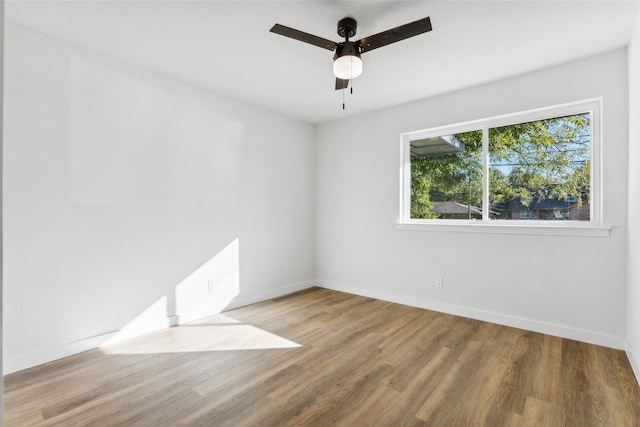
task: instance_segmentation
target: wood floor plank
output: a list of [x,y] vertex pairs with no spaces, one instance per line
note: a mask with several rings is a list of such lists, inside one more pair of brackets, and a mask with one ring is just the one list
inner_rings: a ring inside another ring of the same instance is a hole
[[640,389],[624,352],[617,350],[324,289],[312,288],[92,351],[5,376],[5,426],[212,426],[507,426],[640,426]]
[[[436,352],[430,355],[427,360],[420,364],[421,369],[400,393],[389,385],[379,389],[383,392],[380,397],[364,404],[359,408],[353,408],[350,414],[345,415],[346,425],[356,425],[360,419],[367,418],[372,419],[376,425],[394,425],[408,414],[417,414],[427,396],[431,395],[430,386],[439,384],[438,374],[446,371],[447,364],[451,357],[451,348],[441,347]],[[419,419],[408,418],[409,424],[415,424]],[[393,405],[386,404],[394,401],[404,403]]]
[[543,401],[533,397],[527,397],[524,408],[524,411],[522,417],[522,425],[525,427],[535,427],[548,425],[552,425],[552,420],[557,419],[559,408],[551,402]]

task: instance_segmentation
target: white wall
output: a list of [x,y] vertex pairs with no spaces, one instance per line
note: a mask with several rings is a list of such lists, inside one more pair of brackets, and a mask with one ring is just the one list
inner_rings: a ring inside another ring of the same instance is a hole
[[627,311],[627,335],[628,343],[627,353],[634,369],[636,376],[640,381],[640,229],[640,81],[640,9],[628,50],[629,56],[629,157],[629,201],[628,226],[629,230],[628,243],[628,280]]
[[6,29],[6,111],[4,172],[5,176],[5,373],[17,370],[117,339],[164,326],[178,318],[183,321],[309,286],[315,276],[314,213],[314,128],[308,124],[226,98],[9,23]]
[[[625,332],[628,114],[626,49],[486,85],[319,126],[316,131],[317,205],[316,269],[320,284],[324,286],[592,342],[623,348]],[[610,237],[587,237],[508,235],[400,230],[395,227],[398,217],[399,133],[597,97],[603,99],[604,131],[604,223],[613,228]],[[444,276],[444,289],[435,289],[435,276]]]

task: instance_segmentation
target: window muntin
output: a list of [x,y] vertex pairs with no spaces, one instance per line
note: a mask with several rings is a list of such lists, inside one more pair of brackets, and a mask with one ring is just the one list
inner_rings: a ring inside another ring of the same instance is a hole
[[[463,224],[511,224],[575,226],[601,226],[600,121],[601,100],[597,99],[442,127],[402,134],[401,224],[436,224],[440,223]],[[435,141],[430,152],[430,141],[451,140],[453,136],[463,144],[455,144],[455,153],[438,153]],[[458,208],[438,206],[435,202],[455,203]],[[465,187],[461,182],[462,178],[467,178]],[[457,178],[457,184],[452,183],[451,177]],[[477,144],[479,134],[483,140]],[[447,173],[441,173],[442,166]]]

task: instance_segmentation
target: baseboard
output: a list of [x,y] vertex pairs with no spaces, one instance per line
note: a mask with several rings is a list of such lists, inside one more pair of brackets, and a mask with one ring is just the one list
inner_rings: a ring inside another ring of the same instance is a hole
[[480,310],[468,307],[450,304],[393,292],[374,289],[367,287],[318,279],[315,285],[325,288],[382,300],[469,318],[526,330],[599,345],[622,350],[627,346],[625,338],[561,325],[487,311]]
[[630,342],[627,339],[626,344],[626,354],[636,378],[637,381],[640,385],[640,360],[636,356],[638,353],[635,352]]
[[296,283],[269,290],[256,293],[250,297],[236,298],[231,301],[223,311],[227,311],[275,298],[291,293],[307,289],[316,285],[315,280],[308,280]]
[[[109,344],[144,335],[154,331],[174,326],[185,320],[175,315],[164,319],[160,319],[144,329],[122,329],[64,344],[40,349],[34,352],[4,357],[3,374],[5,375],[80,353]],[[225,311],[263,301],[315,286],[315,282],[311,279],[303,282],[296,283],[257,293],[250,297],[234,299],[224,310]]]
[[5,375],[60,359],[92,349],[99,347],[107,342],[115,336],[119,331],[115,331],[89,338],[84,339],[58,346],[52,346],[28,353],[23,353],[16,356],[5,356],[3,366],[3,374]]
[[15,356],[8,356],[4,358],[3,369],[3,375],[5,375],[25,369],[77,354],[109,344],[144,335],[154,331],[167,328],[171,326],[172,318],[165,318],[146,325],[144,329],[134,329],[124,328],[119,330],[113,331],[61,345],[48,347],[32,352]]

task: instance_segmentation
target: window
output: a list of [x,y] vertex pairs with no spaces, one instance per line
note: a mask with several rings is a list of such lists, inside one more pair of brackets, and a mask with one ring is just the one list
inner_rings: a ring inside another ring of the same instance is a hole
[[600,202],[600,118],[601,101],[597,99],[436,128],[401,134],[402,151],[401,224],[449,224],[514,225],[592,226],[601,227]]
[[565,198],[565,201],[568,203],[576,203],[578,201],[578,197],[576,196],[570,195]]
[[524,219],[528,219],[532,218],[531,211],[527,209],[523,209],[525,210],[520,210],[519,217],[519,218]]

